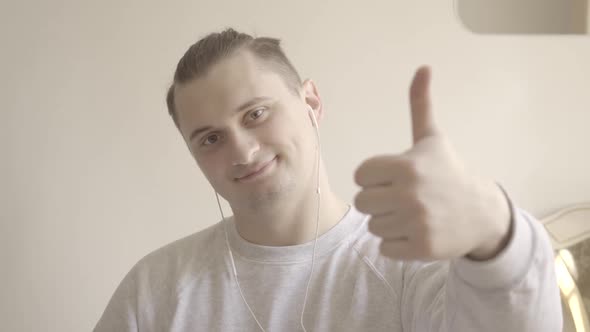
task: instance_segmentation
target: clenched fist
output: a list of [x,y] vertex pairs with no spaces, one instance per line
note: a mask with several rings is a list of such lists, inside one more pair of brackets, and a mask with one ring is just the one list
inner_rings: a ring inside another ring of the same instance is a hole
[[382,238],[381,253],[392,258],[404,260],[439,260],[465,256],[477,260],[490,259],[499,253],[505,246],[510,236],[511,212],[508,201],[501,189],[494,181],[478,177],[467,172],[447,139],[436,125],[429,96],[430,70],[427,66],[417,70],[410,88],[410,100],[413,138],[413,146],[404,153],[376,156],[364,161],[355,172],[355,181],[362,188],[355,198],[355,205],[359,211],[370,214],[369,231]]

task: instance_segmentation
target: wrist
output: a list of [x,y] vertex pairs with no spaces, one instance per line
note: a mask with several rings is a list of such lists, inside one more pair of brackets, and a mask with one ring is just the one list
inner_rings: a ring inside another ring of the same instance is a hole
[[478,246],[467,255],[467,258],[479,261],[488,260],[495,257],[508,245],[512,232],[512,225],[513,221],[512,208],[510,201],[503,189],[497,183],[491,183],[490,193],[492,193],[488,199],[491,213],[489,214],[490,218],[488,222],[491,226],[490,231],[481,245]]

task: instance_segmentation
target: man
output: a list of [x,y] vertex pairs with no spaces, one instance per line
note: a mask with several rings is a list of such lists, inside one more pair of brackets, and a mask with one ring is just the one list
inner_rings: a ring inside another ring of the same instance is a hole
[[514,207],[499,185],[466,171],[436,123],[429,97],[430,69],[424,66],[417,71],[410,89],[413,146],[403,154],[377,156],[362,163],[353,176],[362,189],[351,206],[343,201],[331,189],[319,152],[320,144],[318,126],[324,111],[318,90],[312,80],[302,81],[274,38],[253,38],[230,29],[209,35],[190,47],[179,63],[167,99],[169,112],[195,160],[215,191],[229,202],[234,215],[214,225],[155,251],[138,262],[119,285],[94,331],[453,331],[561,331],[562,318],[551,247],[542,227],[530,214]]

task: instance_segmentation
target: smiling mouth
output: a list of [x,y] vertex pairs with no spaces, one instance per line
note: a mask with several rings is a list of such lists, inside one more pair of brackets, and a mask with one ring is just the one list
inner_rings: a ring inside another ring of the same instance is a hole
[[235,179],[236,181],[241,182],[247,181],[255,178],[264,173],[275,162],[277,158],[277,156],[274,157],[274,158],[262,166],[260,169],[245,176],[238,178]]

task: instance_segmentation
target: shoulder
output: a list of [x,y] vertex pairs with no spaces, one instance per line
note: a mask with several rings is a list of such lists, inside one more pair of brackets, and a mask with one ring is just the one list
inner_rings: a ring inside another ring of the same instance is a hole
[[223,224],[218,223],[202,230],[167,244],[149,253],[139,260],[127,273],[113,294],[104,312],[96,326],[95,331],[137,331],[137,320],[157,316],[158,309],[174,302],[180,292],[186,287],[195,283],[203,272],[211,270],[215,265],[219,266],[222,259],[218,253],[224,253],[216,247],[223,245]]
[[206,258],[208,250],[213,248],[223,237],[223,224],[219,222],[204,229],[169,243],[149,253],[140,260],[140,262],[148,263],[154,261],[159,261],[163,259],[169,260],[171,258],[175,258],[176,263],[180,263],[191,260]]
[[134,265],[127,275],[126,279],[131,279],[136,283],[138,288],[146,287],[148,283],[151,284],[172,284],[180,282],[186,278],[194,279],[203,271],[207,271],[220,262],[221,257],[219,253],[223,253],[224,243],[223,223],[219,222],[199,231],[174,241],[154,250],[143,257]]

